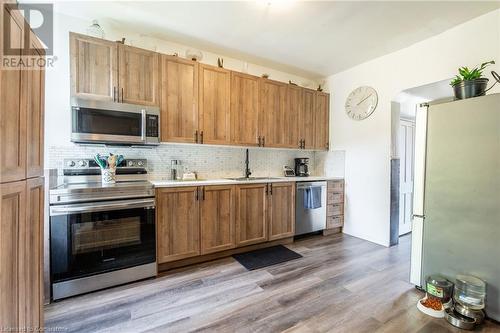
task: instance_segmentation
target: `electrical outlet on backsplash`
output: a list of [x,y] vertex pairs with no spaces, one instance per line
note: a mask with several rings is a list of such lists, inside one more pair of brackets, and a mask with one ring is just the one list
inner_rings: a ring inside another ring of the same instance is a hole
[[[244,176],[245,147],[227,147],[203,145],[163,144],[154,148],[107,147],[94,145],[50,146],[47,153],[48,167],[57,169],[61,175],[64,158],[92,158],[96,153],[105,154],[111,152],[115,154],[121,154],[126,158],[144,158],[148,160],[148,171],[150,180],[166,180],[171,178],[170,170],[171,160],[180,160],[185,168],[190,171],[195,171],[200,179],[209,179]],[[310,160],[310,170],[314,170],[312,175],[323,175],[323,173],[317,173],[315,166],[315,151],[299,151],[290,149],[258,148],[249,148],[250,162],[250,168],[254,177],[276,176],[283,176],[283,164],[294,168],[294,158],[307,156]]]

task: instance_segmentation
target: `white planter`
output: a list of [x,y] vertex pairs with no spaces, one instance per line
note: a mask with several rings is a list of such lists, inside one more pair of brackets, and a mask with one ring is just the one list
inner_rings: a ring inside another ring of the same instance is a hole
[[105,184],[111,184],[116,183],[116,169],[101,169],[102,183]]

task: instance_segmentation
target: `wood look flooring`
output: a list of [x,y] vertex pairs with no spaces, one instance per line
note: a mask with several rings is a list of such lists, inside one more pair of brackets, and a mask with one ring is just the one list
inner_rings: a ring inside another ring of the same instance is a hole
[[[286,246],[301,254],[303,258],[259,270],[248,271],[231,258],[227,258],[170,271],[155,279],[147,280],[60,301],[45,307],[46,326],[67,332],[269,332],[463,332],[448,324],[444,319],[434,319],[419,312],[416,308],[416,301],[423,296],[409,282],[410,236],[402,237],[398,246],[387,248],[343,234],[328,236],[316,236],[298,241]],[[500,332],[500,325],[487,321],[478,332]]]

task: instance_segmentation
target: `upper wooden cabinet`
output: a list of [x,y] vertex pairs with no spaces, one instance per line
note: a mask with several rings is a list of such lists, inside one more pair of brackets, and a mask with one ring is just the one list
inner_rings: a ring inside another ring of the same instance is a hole
[[77,97],[145,105],[158,106],[160,102],[159,88],[160,84],[159,54],[154,52],[80,34],[70,33],[71,83],[71,95]]
[[156,217],[157,231],[157,259],[158,263],[163,263],[195,256],[200,254],[199,230],[199,212],[198,187],[181,187],[179,188],[163,188],[157,189],[156,193],[157,219]]
[[161,141],[168,141],[194,143],[199,142],[200,138],[198,123],[198,63],[172,56],[162,55],[161,67],[162,71],[161,100]]
[[199,111],[200,143],[217,144],[231,144],[230,138],[231,118],[230,110],[231,72],[225,69],[209,65],[199,64]]
[[329,94],[321,92],[316,92],[315,109],[315,114],[314,127],[315,133],[314,148],[324,150],[329,150]]
[[118,52],[117,43],[101,39],[74,33],[70,33],[71,80],[71,95],[80,97],[103,100],[109,100],[113,101],[117,98],[118,80],[118,67],[117,60]]
[[287,90],[287,100],[285,118],[286,116],[285,134],[286,132],[287,147],[294,148],[300,148],[301,146],[300,125],[301,117],[304,107],[304,88],[298,87],[299,86],[288,85]]
[[260,98],[260,110],[262,134],[262,146],[277,147],[290,147],[289,140],[290,121],[293,121],[291,120],[287,111],[287,100],[288,84],[283,83],[266,79],[261,79]]
[[236,205],[236,242],[238,246],[244,246],[267,241],[268,237],[267,212],[267,184],[250,184],[246,185],[238,185],[236,189],[237,204]]
[[299,132],[300,140],[302,140],[303,148],[308,149],[315,149],[315,130],[314,126],[315,122],[315,101],[316,91],[308,89],[303,89],[303,107],[300,113],[299,122]]
[[295,182],[288,182],[284,183],[278,182],[269,184],[268,207],[269,240],[272,240],[294,236],[295,226]]
[[205,186],[201,188],[200,201],[201,246],[201,254],[205,254],[230,249],[235,247],[235,187],[231,185],[227,186]]
[[236,72],[231,72],[231,140],[232,144],[254,146],[259,145],[261,135],[260,130],[259,116],[260,110],[259,106],[260,100],[259,95],[259,84],[260,78],[255,76]]
[[119,89],[120,101],[126,103],[155,106],[159,105],[160,79],[159,61],[160,57],[158,53],[134,47],[118,44],[118,59]]

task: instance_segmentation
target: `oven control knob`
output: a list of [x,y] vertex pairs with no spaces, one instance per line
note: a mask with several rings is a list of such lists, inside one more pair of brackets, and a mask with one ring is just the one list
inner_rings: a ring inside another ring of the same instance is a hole
[[78,166],[81,167],[85,167],[87,163],[85,162],[87,161],[81,160],[79,161],[78,162]]
[[139,161],[137,162],[138,166],[142,166],[141,167],[145,164],[144,163],[143,161]]
[[129,167],[133,166],[134,165],[134,161],[128,161],[128,163],[127,163]]
[[68,167],[74,167],[75,166],[75,162],[73,161],[68,161],[67,164]]

